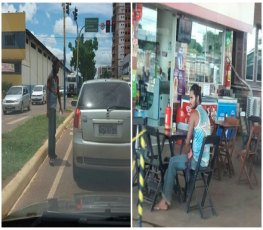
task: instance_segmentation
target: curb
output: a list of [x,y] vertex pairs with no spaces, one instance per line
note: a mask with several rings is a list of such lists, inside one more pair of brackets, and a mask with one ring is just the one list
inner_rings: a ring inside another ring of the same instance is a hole
[[[40,166],[43,162],[47,156],[48,143],[47,139],[44,144],[40,147],[34,155],[23,167],[17,174],[5,187],[2,191],[2,218],[6,217],[13,206],[33,177],[38,170]],[[69,124],[73,117],[74,113],[74,111],[70,113],[70,114],[57,129],[56,134],[56,140],[58,140],[61,136],[65,127]]]

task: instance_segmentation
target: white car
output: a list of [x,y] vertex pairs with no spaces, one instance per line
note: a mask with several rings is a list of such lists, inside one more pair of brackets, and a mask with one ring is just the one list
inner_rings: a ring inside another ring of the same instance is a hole
[[46,103],[46,86],[44,85],[37,85],[35,86],[34,86],[31,97],[31,101],[33,105],[35,103],[39,103],[43,104]]
[[5,114],[10,111],[19,111],[22,113],[26,107],[27,108],[29,112],[30,108],[30,97],[29,92],[27,87],[25,86],[19,85],[21,86],[14,86],[10,87],[4,99],[3,100],[2,107],[4,115]]

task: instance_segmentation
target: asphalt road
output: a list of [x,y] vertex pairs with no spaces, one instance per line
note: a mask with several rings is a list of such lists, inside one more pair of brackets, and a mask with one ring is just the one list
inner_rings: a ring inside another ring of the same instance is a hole
[[30,183],[15,204],[11,210],[11,212],[19,210],[32,204],[45,201],[49,198],[57,198],[70,199],[72,200],[75,194],[85,193],[92,194],[97,194],[97,192],[109,192],[130,194],[130,173],[113,173],[109,172],[103,173],[99,171],[95,171],[84,176],[81,183],[77,184],[73,179],[72,168],[72,121],[69,126],[65,128],[64,132],[61,137],[57,142],[56,152],[57,152],[59,158],[53,167],[49,165],[48,158],[46,158],[36,174],[32,179]]
[[[42,105],[43,104],[33,104],[35,105],[31,105],[31,110],[29,111],[26,110],[22,113],[18,112],[10,112],[5,115],[2,112],[2,133],[8,132],[14,129],[25,122],[32,117],[37,115],[46,114],[46,104]],[[67,104],[66,109],[72,109],[71,103],[72,99],[73,98],[67,98]],[[64,104],[64,100],[62,96],[61,101],[63,107]]]

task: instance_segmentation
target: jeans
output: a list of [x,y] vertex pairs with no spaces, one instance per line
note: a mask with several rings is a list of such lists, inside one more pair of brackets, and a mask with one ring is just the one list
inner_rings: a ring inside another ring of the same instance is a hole
[[[187,155],[183,154],[179,155],[177,155],[170,158],[169,164],[164,177],[164,181],[162,195],[163,199],[165,200],[168,205],[171,205],[173,190],[175,183],[175,177],[177,173],[178,170],[181,171],[186,169],[186,163],[188,162]],[[195,169],[196,165],[196,161],[192,158],[191,163],[191,168],[194,169]]]
[[49,108],[48,113],[48,155],[50,159],[55,158],[56,152],[55,154],[56,137],[55,138],[56,132],[56,109],[52,108]]

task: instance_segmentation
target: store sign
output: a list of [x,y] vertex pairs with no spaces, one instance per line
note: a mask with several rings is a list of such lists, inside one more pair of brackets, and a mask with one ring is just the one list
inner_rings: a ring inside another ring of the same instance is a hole
[[141,20],[142,16],[142,4],[141,3],[137,3],[136,6],[135,11],[135,16],[134,14],[135,17],[136,22],[137,21]]
[[10,63],[2,63],[2,72],[15,72],[15,65]]

